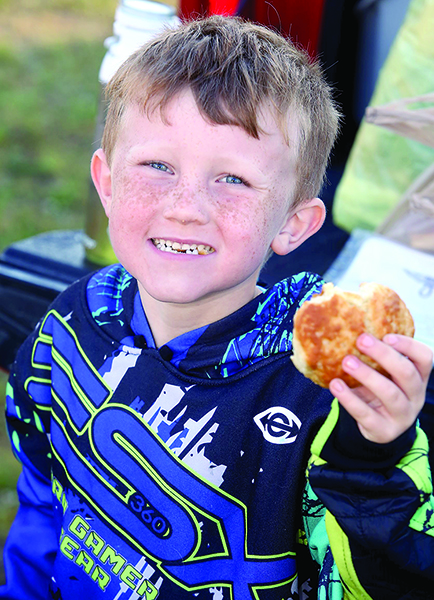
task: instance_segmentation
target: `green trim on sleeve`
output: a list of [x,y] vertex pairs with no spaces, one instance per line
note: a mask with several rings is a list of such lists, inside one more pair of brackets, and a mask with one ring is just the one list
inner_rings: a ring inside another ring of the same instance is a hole
[[[335,398],[332,403],[330,411],[325,421],[318,432],[313,441],[311,448],[311,452],[314,457],[318,457],[320,456],[324,446],[331,434],[337,423],[339,415],[339,404],[336,398]],[[314,464],[317,464],[316,459]]]
[[372,600],[372,597],[366,593],[358,578],[353,564],[349,542],[348,538],[340,527],[335,518],[328,510],[325,516],[326,528],[333,556],[339,572],[343,587],[344,595],[344,600]]
[[411,519],[409,524],[410,528],[423,533],[432,537],[434,537],[434,499],[431,495],[430,498],[420,507],[417,510]]
[[409,526],[416,531],[422,532],[434,538],[434,507],[433,488],[428,458],[429,446],[428,440],[426,434],[418,427],[416,439],[410,451],[402,458],[397,467],[404,471],[418,489],[421,497],[421,505],[416,511],[410,521]]
[[429,446],[426,434],[417,426],[417,435],[412,447],[409,451],[400,461],[396,466],[405,472],[421,493],[428,494],[432,494],[433,490],[428,459]]

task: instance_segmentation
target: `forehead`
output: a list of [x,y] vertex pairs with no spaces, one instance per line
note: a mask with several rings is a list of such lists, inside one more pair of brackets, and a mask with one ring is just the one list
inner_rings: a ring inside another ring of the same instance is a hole
[[[244,124],[238,115],[228,112],[228,123],[217,123],[199,109],[190,90],[187,88],[173,97],[164,105],[156,99],[151,99],[144,107],[139,100],[131,101],[125,106],[122,116],[118,123],[116,142],[137,131],[137,125],[146,126],[146,122],[173,127],[174,132],[184,120],[175,118],[180,115],[177,109],[181,104],[183,110],[187,106],[189,115],[198,124],[208,126],[213,133],[228,125],[235,131],[242,132],[253,140],[257,139],[248,133],[248,124]],[[271,103],[264,102],[255,115],[259,127],[260,137],[284,143],[296,153],[299,144],[300,132],[299,122],[294,110],[285,115],[281,115]]]

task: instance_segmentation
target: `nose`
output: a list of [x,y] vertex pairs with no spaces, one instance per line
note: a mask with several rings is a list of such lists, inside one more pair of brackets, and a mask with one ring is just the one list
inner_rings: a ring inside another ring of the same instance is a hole
[[164,211],[164,217],[169,220],[176,221],[183,224],[195,223],[203,225],[209,222],[209,209],[208,204],[209,200],[208,195],[204,189],[200,189],[198,185],[189,185],[185,183],[180,183],[175,190],[168,194],[167,201]]

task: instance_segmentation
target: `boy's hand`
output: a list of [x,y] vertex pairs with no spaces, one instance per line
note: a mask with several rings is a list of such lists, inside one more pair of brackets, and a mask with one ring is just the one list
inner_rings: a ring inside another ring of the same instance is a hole
[[348,412],[357,422],[362,435],[368,440],[379,443],[387,443],[396,439],[414,423],[424,403],[427,384],[433,364],[433,354],[429,347],[409,337],[389,333],[381,341],[369,334],[362,334],[356,342],[359,350],[379,363],[390,375],[390,380],[362,362],[354,356],[346,356],[342,363],[344,370],[360,382],[362,386],[351,389],[340,379],[331,380],[329,389]]

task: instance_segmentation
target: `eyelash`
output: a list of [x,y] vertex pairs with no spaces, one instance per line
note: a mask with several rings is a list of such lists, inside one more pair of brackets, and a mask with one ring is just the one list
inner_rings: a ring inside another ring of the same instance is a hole
[[[222,178],[222,180],[223,180],[227,178],[233,178],[239,180],[239,184],[237,181],[235,184],[236,185],[243,185],[247,187],[249,187],[249,185],[247,181],[238,176],[230,174],[229,174]],[[232,184],[234,184],[233,181]]]
[[[147,161],[141,164],[145,166],[149,166],[153,168],[158,171],[172,173],[171,169],[164,163],[157,161]],[[249,183],[243,179],[235,175],[229,174],[224,176],[221,180],[228,178],[232,178],[240,181],[238,183],[231,182],[231,184],[236,185],[243,185],[249,188]]]
[[[170,168],[165,164],[161,162],[157,161],[149,161],[142,163],[145,166],[149,166],[153,168],[158,171],[171,173],[172,172]],[[160,167],[165,167],[163,168]]]

